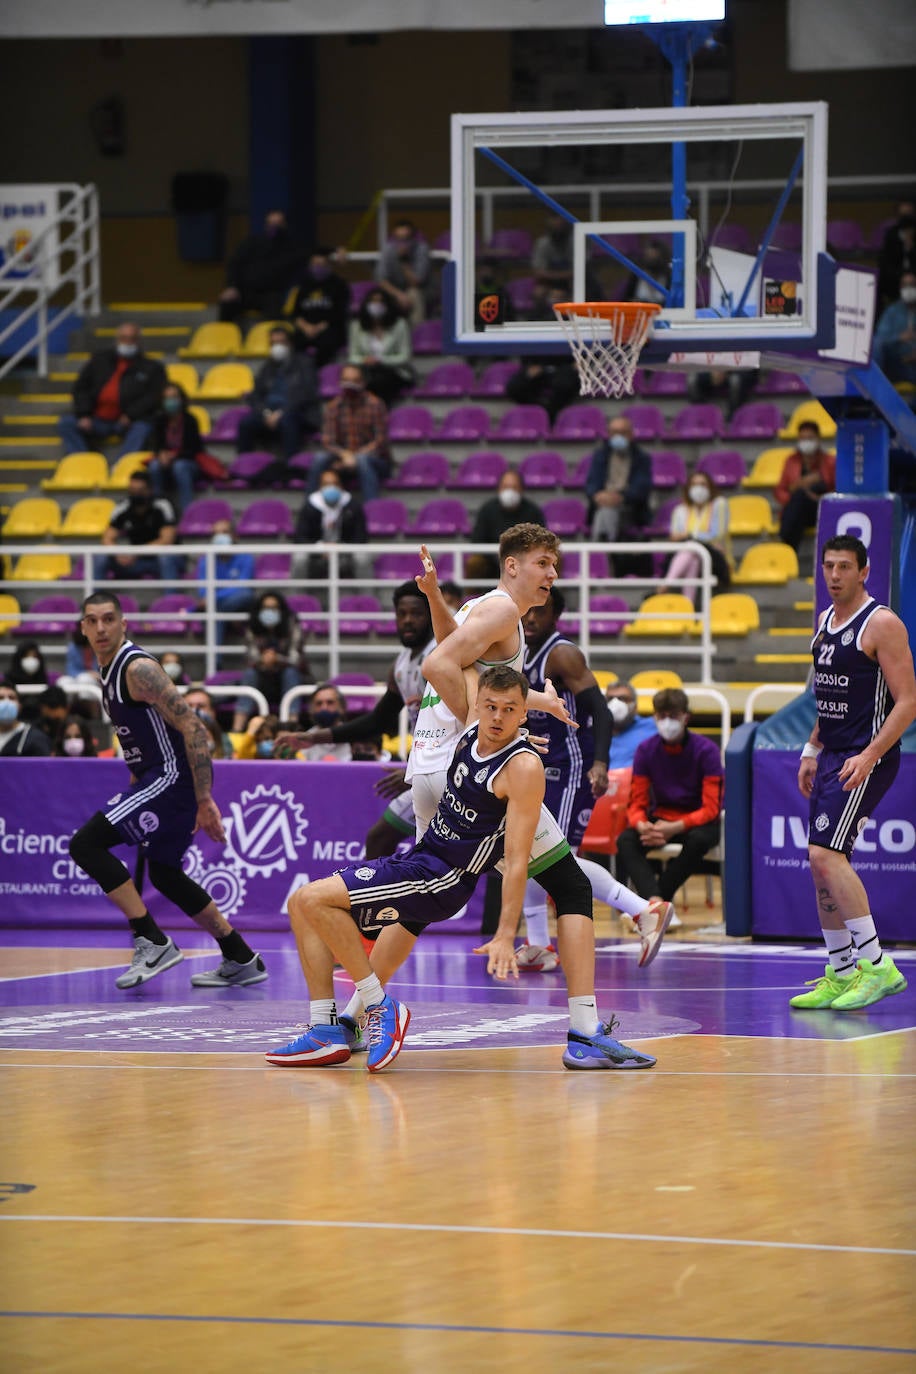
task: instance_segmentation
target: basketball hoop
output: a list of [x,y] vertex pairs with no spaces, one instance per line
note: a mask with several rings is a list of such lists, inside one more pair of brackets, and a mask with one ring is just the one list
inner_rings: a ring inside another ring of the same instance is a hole
[[554,304],[554,311],[566,335],[580,379],[580,395],[614,397],[632,394],[634,375],[640,354],[652,330],[655,318],[660,313],[661,305],[645,302],[571,302]]

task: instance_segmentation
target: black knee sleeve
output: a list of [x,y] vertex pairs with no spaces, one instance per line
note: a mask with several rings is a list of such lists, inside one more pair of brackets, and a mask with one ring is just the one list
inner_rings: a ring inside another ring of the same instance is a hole
[[169,866],[154,860],[150,860],[148,869],[150,881],[164,896],[185,914],[191,917],[198,915],[212,900],[208,893],[189,877],[179,868]]
[[99,884],[103,892],[107,894],[127,881],[130,875],[123,863],[109,852],[113,845],[124,843],[123,838],[102,812],[98,812],[71,837],[68,848],[69,853],[74,862]]
[[558,918],[568,914],[582,914],[593,920],[593,901],[591,884],[571,853],[567,854],[550,868],[535,876],[535,880],[548,894],[555,903]]

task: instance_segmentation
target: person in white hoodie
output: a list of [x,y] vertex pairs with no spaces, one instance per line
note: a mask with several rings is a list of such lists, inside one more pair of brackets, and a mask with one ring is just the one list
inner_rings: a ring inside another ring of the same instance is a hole
[[[344,490],[339,473],[335,468],[328,468],[321,475],[319,489],[308,495],[298,515],[294,535],[296,543],[324,546],[335,544],[364,544],[368,542],[368,533],[363,505],[358,497]],[[298,557],[292,575],[312,578],[327,578],[330,565],[325,554],[315,551],[304,558]],[[351,578],[357,573],[356,560],[350,555],[342,555],[340,561],[340,575]],[[304,562],[305,571],[300,570]]]

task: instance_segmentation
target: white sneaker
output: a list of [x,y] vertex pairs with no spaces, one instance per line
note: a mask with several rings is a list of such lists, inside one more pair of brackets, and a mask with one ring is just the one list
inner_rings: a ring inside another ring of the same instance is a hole
[[555,948],[551,945],[543,947],[526,943],[515,951],[517,964],[520,971],[539,972],[547,972],[556,970],[560,965],[560,960]]
[[134,939],[134,953],[129,967],[116,980],[116,987],[122,990],[132,988],[154,977],[182,960],[183,955],[170,937],[164,945],[157,945],[145,937],[139,936]]
[[259,955],[255,954],[249,962],[241,963],[225,958],[217,968],[193,974],[190,980],[192,986],[200,987],[248,986],[265,981],[268,976],[264,963]]
[[646,907],[636,918],[636,925],[641,941],[641,950],[638,962],[639,967],[647,967],[656,956],[665,932],[675,916],[674,906],[660,898],[652,898]]

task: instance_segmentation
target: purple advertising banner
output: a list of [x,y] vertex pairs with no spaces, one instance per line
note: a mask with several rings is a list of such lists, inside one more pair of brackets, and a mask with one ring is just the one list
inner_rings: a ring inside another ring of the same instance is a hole
[[[798,754],[760,749],[753,754],[752,870],[753,935],[816,939],[820,933],[807,854],[808,804],[797,788]],[[894,784],[860,834],[853,853],[853,866],[865,885],[881,938],[910,942],[916,938],[916,910],[912,899],[916,886],[916,754],[902,755],[900,771]]]
[[[287,929],[286,900],[293,889],[363,858],[365,834],[385,808],[372,788],[385,770],[373,764],[225,761],[215,765],[214,795],[222,814],[228,841],[223,848],[198,832],[185,856],[184,869],[212,896],[225,916],[245,930]],[[0,763],[0,926],[85,926],[123,928],[123,917],[68,855],[68,841],[74,831],[127,787],[126,765],[114,760],[3,759]],[[186,921],[147,881],[144,890],[150,912],[172,927]],[[138,850],[125,846],[114,850],[133,873]]]
[[[868,549],[869,561],[868,592],[881,604],[894,605],[895,571],[898,565],[895,544],[896,504],[892,496],[831,496],[823,497],[818,507],[817,546],[818,552],[826,540],[840,534],[851,535],[862,540]],[[830,603],[819,564],[819,555],[815,572],[815,623]]]

